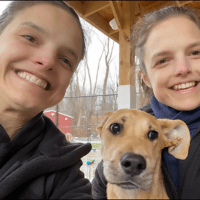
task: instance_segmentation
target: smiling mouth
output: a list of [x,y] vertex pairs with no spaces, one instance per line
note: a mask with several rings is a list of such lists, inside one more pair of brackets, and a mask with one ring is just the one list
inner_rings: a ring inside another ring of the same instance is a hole
[[27,80],[27,81],[32,83],[45,90],[50,90],[51,87],[50,86],[49,82],[45,80],[39,78],[32,74],[22,71],[17,70],[17,71],[14,72],[19,76],[19,77],[24,79]]
[[197,81],[193,81],[183,84],[174,85],[174,86],[170,88],[173,90],[183,90],[188,89],[194,87],[196,87],[198,83]]

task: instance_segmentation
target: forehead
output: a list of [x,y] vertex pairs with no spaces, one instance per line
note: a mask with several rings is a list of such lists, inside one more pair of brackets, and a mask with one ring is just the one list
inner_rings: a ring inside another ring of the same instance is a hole
[[175,16],[167,19],[161,22],[153,27],[148,37],[146,44],[144,45],[145,51],[145,58],[150,56],[150,57],[162,49],[163,50],[167,50],[170,48],[177,48],[185,46],[190,42],[196,42],[196,40],[200,38],[200,34],[199,36],[200,31],[198,27],[189,17],[185,16]]
[[[65,24],[65,23],[69,23],[71,20],[73,24],[75,20],[76,21],[72,15],[72,14],[67,11],[56,5],[51,4],[46,2],[39,2],[29,7],[26,7],[21,10],[18,11],[14,18],[14,20],[19,21],[26,20],[30,18],[34,20],[36,20],[36,19],[42,22],[45,20],[53,22],[57,22],[57,23],[61,22]],[[48,24],[45,25],[48,27]]]
[[[137,110],[136,111],[128,110],[122,111],[118,110],[111,115],[104,126],[103,127],[102,135],[105,135],[102,137],[109,137],[109,143],[110,143],[112,139],[112,142],[120,141],[123,137],[123,140],[127,142],[131,142],[132,143],[131,147],[133,145],[134,141],[139,142],[137,141],[142,141],[147,139],[147,135],[149,131],[156,131],[160,134],[162,132],[160,123],[159,122],[155,117],[143,111]],[[111,131],[110,130],[110,126],[116,123],[120,124],[122,128],[120,133],[117,138],[112,134],[106,134]],[[132,140],[133,137],[138,139],[139,140]],[[159,137],[160,139],[163,137]]]
[[109,118],[108,123],[109,124],[115,122],[126,124],[129,123],[133,125],[133,124],[137,124],[139,126],[147,127],[152,128],[156,126],[158,126],[158,122],[156,118],[153,116],[143,111],[139,110],[119,110],[115,112],[114,112],[112,116]]
[[[32,23],[39,27],[46,35],[50,39],[56,43],[64,45],[68,45],[78,54],[79,60],[81,57],[82,49],[80,45],[82,46],[82,36],[81,29],[78,23],[72,14],[71,14],[65,10],[55,5],[54,5],[47,3],[37,3],[37,4],[19,11],[11,22],[7,26],[3,32],[11,32],[22,27],[25,25],[28,27],[27,25]],[[28,26],[32,28],[34,27],[32,26]]]

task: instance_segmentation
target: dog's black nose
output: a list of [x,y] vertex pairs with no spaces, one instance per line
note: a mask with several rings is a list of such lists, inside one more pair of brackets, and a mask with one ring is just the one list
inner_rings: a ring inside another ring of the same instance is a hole
[[131,153],[127,153],[123,155],[120,161],[121,163],[122,168],[126,174],[128,174],[132,176],[137,175],[139,175],[146,167],[146,161],[143,156],[136,154]]

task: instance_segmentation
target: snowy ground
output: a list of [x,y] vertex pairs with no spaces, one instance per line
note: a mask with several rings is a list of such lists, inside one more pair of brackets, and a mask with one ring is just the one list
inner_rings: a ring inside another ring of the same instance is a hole
[[[85,178],[89,179],[91,182],[94,176],[95,170],[98,164],[101,160],[102,159],[100,151],[100,149],[95,149],[97,150],[91,150],[91,152],[87,155],[82,158],[83,164],[80,170],[84,172],[85,176]],[[87,161],[90,160],[93,159],[95,160],[93,164],[89,165],[86,164]]]
[[[100,148],[96,148],[98,149],[92,149],[89,154],[88,154],[82,158],[83,164],[80,169],[80,170],[84,172],[85,176],[85,178],[89,179],[91,182],[94,177],[94,174],[97,166],[98,164],[102,159],[101,153],[100,152]],[[74,137],[72,142],[79,143],[93,143],[100,144],[100,139],[98,137],[92,138],[82,138]],[[93,164],[87,165],[87,161],[93,159],[95,160]]]
[[74,137],[73,140],[73,142],[80,143],[100,143],[100,139],[98,137],[94,138],[87,138],[89,137],[82,138]]
[[[92,149],[89,154],[88,154],[82,158],[83,164],[80,170],[84,172],[85,176],[85,178],[89,179],[91,182],[94,176],[95,170],[98,164],[101,160],[102,159],[100,151],[100,148],[97,149]],[[74,139],[73,137],[73,142],[80,143],[98,143],[98,144],[100,143],[100,139],[98,138],[81,138],[75,137]],[[86,161],[93,159],[95,160],[93,164],[87,165]]]

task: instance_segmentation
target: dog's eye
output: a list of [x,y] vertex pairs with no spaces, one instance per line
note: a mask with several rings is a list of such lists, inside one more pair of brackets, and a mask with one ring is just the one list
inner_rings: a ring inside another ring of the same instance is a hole
[[113,123],[115,124],[111,124],[110,127],[110,131],[114,134],[116,134],[120,132],[121,130],[121,125],[117,123]]
[[149,131],[147,137],[148,135],[148,139],[151,141],[152,141],[158,138],[158,132],[156,131]]

